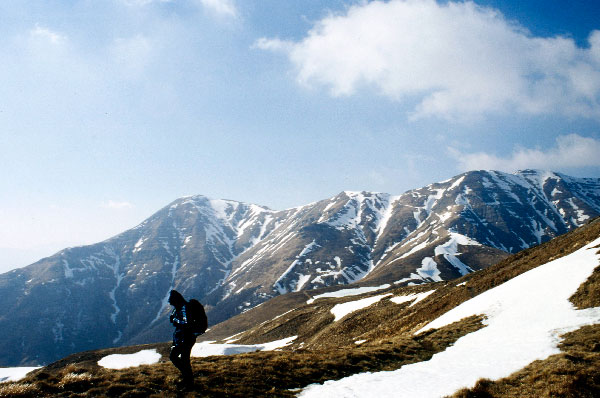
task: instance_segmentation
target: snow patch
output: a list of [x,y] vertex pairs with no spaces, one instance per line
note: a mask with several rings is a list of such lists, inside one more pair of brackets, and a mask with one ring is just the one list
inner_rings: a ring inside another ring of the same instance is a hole
[[396,296],[391,298],[390,301],[395,302],[393,303],[399,304],[411,301],[415,301],[409,306],[411,307],[415,305],[419,302],[423,300],[433,293],[435,292],[435,290],[425,291],[427,292],[416,293],[404,296]]
[[26,376],[30,372],[40,368],[41,367],[14,367],[10,368],[0,368],[0,383],[5,382],[13,382],[18,381]]
[[456,188],[464,181],[465,177],[464,174],[463,176],[456,180],[448,189],[448,191],[450,191]]
[[442,279],[440,276],[440,272],[437,267],[437,263],[430,257],[426,257],[422,259],[422,266],[416,270],[417,274],[424,279],[429,279],[435,281],[435,282],[442,281]]
[[393,261],[392,262],[392,263],[404,258],[405,258],[425,248],[430,244],[427,240],[416,245],[407,252]]
[[340,304],[335,305],[330,311],[335,316],[334,321],[338,321],[347,315],[358,310],[368,307],[386,297],[393,295],[390,293],[381,295],[369,297]]
[[428,215],[437,201],[442,198],[444,193],[445,193],[445,189],[435,189],[435,194],[431,195],[429,195],[424,205],[424,208],[426,211]]
[[73,276],[73,270],[72,267],[71,269],[67,260],[63,259],[64,272],[65,278],[72,278]]
[[333,297],[337,298],[350,296],[359,295],[389,288],[390,286],[389,284],[385,284],[380,286],[374,287],[363,287],[348,289],[344,289],[333,292],[330,292],[317,295],[310,299],[305,303],[311,304],[316,300],[320,298],[329,298]]
[[120,309],[117,302],[115,295],[116,291],[119,287],[125,275],[125,274],[120,273],[120,257],[116,255],[115,263],[112,268],[116,281],[115,285],[109,294],[110,299],[111,299],[114,310],[110,317],[113,324],[116,324],[116,320],[119,313],[120,313]]
[[285,294],[289,291],[287,291],[287,287],[283,285],[283,279],[293,270],[296,265],[300,263],[300,261],[296,259],[277,280],[273,285],[273,287],[274,287],[278,290],[279,294]]
[[346,191],[345,194],[350,197],[350,198],[343,208],[334,215],[334,220],[327,221],[327,224],[339,230],[342,230],[352,228],[357,228],[360,223],[362,214],[362,204],[364,200],[364,196],[358,192],[352,192]]
[[377,235],[375,239],[375,245],[383,233],[392,216],[393,211],[395,202],[401,197],[399,196],[394,196],[389,198],[386,204],[384,211],[380,215],[375,231]]
[[99,366],[110,369],[121,369],[143,365],[157,364],[161,357],[161,355],[154,349],[150,350],[143,350],[133,354],[114,354],[106,356],[98,361]]
[[233,355],[243,353],[259,351],[273,351],[284,347],[292,343],[298,336],[292,336],[283,339],[267,343],[251,345],[221,344],[216,344],[210,341],[207,341],[196,343],[192,349],[191,356],[196,357],[206,357],[218,355]]
[[446,212],[439,215],[439,220],[443,223],[444,223],[453,216],[453,213],[451,212]]
[[142,247],[142,246],[144,243],[148,238],[140,238],[136,243],[132,252],[135,253],[141,251]]
[[302,274],[300,274],[298,278],[297,284],[295,288],[296,293],[297,292],[300,291],[305,284],[310,280],[311,276],[310,274],[306,275]]
[[458,253],[458,245],[467,246],[467,245],[480,246],[482,245],[480,243],[463,235],[456,233],[450,233],[450,238],[448,242],[435,248],[434,252],[436,256],[441,255],[460,272],[461,275],[465,275],[473,271],[473,269],[466,265],[456,257],[462,253]]
[[185,238],[183,243],[184,244],[180,247],[183,248],[187,247],[187,244],[191,241],[192,237],[193,236],[188,236],[186,237]]
[[578,226],[583,225],[583,223],[590,218],[589,216],[574,203],[573,198],[569,198],[567,201],[571,206],[576,213],[577,215],[577,219],[575,223]]

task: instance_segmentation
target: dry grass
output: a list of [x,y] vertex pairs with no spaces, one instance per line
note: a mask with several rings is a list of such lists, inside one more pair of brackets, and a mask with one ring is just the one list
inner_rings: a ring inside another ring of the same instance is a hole
[[593,273],[587,281],[581,285],[574,295],[569,299],[577,308],[582,309],[587,308],[600,307],[600,266],[595,269]]
[[35,396],[39,392],[38,388],[36,384],[19,382],[17,383],[4,383],[0,384],[0,397],[31,397]]
[[445,349],[460,337],[482,327],[481,318],[473,317],[426,334],[408,337],[396,336],[383,341],[368,343],[359,346],[329,350],[306,350],[258,352],[228,356],[216,356],[205,358],[194,358],[192,362],[195,376],[195,385],[193,391],[183,392],[178,388],[179,373],[171,364],[166,362],[121,370],[109,370],[101,368],[86,359],[80,363],[62,367],[44,368],[18,383],[9,383],[0,388],[0,394],[13,397],[159,397],[190,397],[197,396],[220,397],[291,397],[295,395],[294,391],[307,385],[345,377],[359,372],[393,370],[405,364],[428,360],[434,354]]
[[78,385],[85,386],[89,384],[92,378],[92,374],[86,373],[79,375],[73,373],[64,375],[58,383],[58,387],[64,389],[76,389]]

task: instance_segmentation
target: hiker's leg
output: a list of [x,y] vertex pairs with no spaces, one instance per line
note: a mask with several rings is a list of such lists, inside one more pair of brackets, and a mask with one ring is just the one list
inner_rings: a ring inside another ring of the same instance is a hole
[[191,365],[190,358],[191,351],[195,342],[196,341],[189,341],[182,344],[181,355],[181,367],[180,369],[185,380],[190,382],[193,381],[193,373]]
[[173,345],[171,348],[170,357],[169,357],[174,366],[180,370],[180,372],[184,373],[184,369],[182,366],[184,365],[180,356],[182,353],[183,349],[183,345],[179,344],[180,345]]

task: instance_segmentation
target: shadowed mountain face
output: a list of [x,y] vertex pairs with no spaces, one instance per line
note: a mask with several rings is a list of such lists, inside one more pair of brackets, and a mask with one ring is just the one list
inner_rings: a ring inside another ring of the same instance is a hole
[[512,253],[546,241],[585,223],[600,214],[600,180],[574,178],[551,172],[527,171],[511,174],[489,171],[474,171],[397,196],[379,193],[343,192],[333,198],[297,208],[279,211],[229,200],[212,200],[202,196],[182,198],[164,208],[135,228],[98,244],[64,250],[27,267],[0,275],[0,329],[4,331],[0,347],[0,365],[47,363],[73,352],[96,348],[168,340],[170,336],[168,292],[174,288],[207,304],[210,324],[218,323],[280,294],[356,282],[415,284],[452,279],[488,266]]

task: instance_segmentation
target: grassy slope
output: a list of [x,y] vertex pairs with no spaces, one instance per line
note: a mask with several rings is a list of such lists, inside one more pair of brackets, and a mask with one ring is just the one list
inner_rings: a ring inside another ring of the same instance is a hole
[[196,381],[194,391],[182,394],[177,390],[178,373],[174,367],[163,359],[159,364],[119,370],[109,370],[98,367],[94,361],[109,352],[94,352],[71,360],[80,362],[63,361],[62,365],[44,368],[18,383],[7,383],[0,388],[0,396],[22,397],[37,396],[68,397],[95,396],[124,397],[149,397],[194,396],[198,393],[213,397],[241,397],[268,396],[287,397],[294,396],[294,391],[308,384],[323,382],[330,379],[336,379],[360,372],[398,369],[404,364],[426,360],[435,353],[444,349],[461,336],[481,327],[480,319],[474,317],[424,335],[413,337],[396,336],[376,345],[367,345],[351,349],[278,351],[249,353],[225,357],[194,358],[192,362]]
[[[241,315],[235,327],[263,323],[238,336],[236,343],[261,343],[295,335],[299,336],[291,347],[275,352],[258,352],[225,357],[195,358],[193,364],[196,380],[195,391],[180,394],[177,389],[178,372],[166,359],[168,343],[95,351],[73,355],[46,367],[15,383],[6,383],[0,386],[0,396],[60,396],[69,397],[92,396],[213,396],[217,397],[280,396],[293,396],[295,390],[310,384],[343,377],[359,372],[397,369],[404,364],[426,360],[464,335],[482,327],[480,319],[473,317],[440,329],[414,336],[414,331],[459,304],[530,269],[577,250],[600,235],[600,218],[588,225],[538,247],[526,250],[487,269],[466,276],[458,280],[410,288],[393,288],[361,296],[317,300],[312,304],[306,305],[307,294],[279,298]],[[457,392],[456,397],[529,396],[600,396],[598,372],[600,361],[600,326],[595,325],[567,334],[561,346],[562,352],[543,361],[537,361],[507,378],[494,382],[482,380],[473,389]],[[335,323],[330,310],[335,304],[389,291],[397,296],[434,289],[435,293],[416,305],[392,303],[388,297],[366,309],[355,312]],[[111,353],[135,352],[143,348],[156,348],[164,356],[159,364],[120,370],[107,370],[97,366],[97,360]],[[600,266],[570,300],[580,308],[600,306]],[[367,340],[362,345],[354,344],[355,340]],[[290,307],[297,309],[286,313]]]

